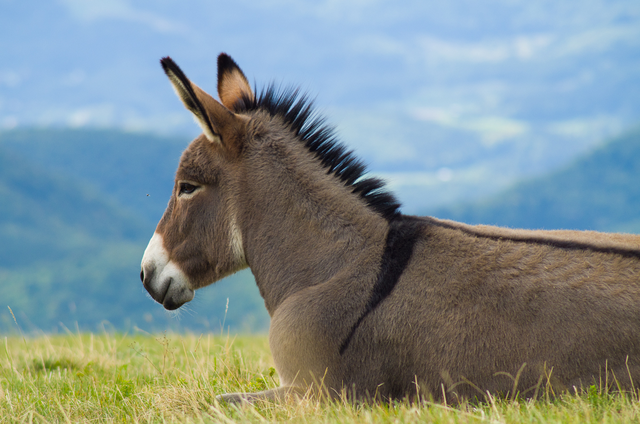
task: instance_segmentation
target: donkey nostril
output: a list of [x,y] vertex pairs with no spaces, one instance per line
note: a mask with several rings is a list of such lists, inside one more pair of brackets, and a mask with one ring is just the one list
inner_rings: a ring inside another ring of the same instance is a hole
[[150,284],[152,284],[152,281],[154,277],[155,271],[155,267],[151,266],[141,267],[140,278],[144,286],[148,289]]

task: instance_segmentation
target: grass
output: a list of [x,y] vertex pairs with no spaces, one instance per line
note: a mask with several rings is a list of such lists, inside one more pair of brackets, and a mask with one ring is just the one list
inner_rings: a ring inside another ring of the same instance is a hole
[[47,422],[141,423],[152,422],[229,422],[356,423],[469,423],[538,422],[543,423],[640,422],[640,402],[636,396],[604,393],[594,387],[582,395],[567,394],[555,399],[529,400],[495,400],[482,404],[463,404],[454,408],[441,404],[400,402],[389,404],[364,405],[338,401],[329,403],[309,399],[283,404],[266,402],[251,406],[239,407],[217,403],[215,395],[235,391],[255,391],[278,386],[278,382],[265,336],[164,335],[155,336],[146,334],[128,335],[104,333],[96,334],[41,335],[33,337],[3,336],[0,357],[0,423]]

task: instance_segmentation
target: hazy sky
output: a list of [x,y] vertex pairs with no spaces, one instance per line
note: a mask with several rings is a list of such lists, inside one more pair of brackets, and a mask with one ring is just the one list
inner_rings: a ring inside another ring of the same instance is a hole
[[300,86],[316,97],[318,106],[337,127],[345,142],[367,160],[377,172],[389,177],[398,189],[434,187],[432,202],[445,201],[448,192],[461,196],[489,183],[502,186],[522,176],[550,169],[607,137],[638,123],[640,114],[640,4],[637,0],[533,1],[518,0],[356,1],[253,1],[81,0],[38,1],[0,0],[0,128],[8,129],[21,126],[93,126],[194,135],[199,131],[171,91],[157,61],[169,54],[198,85],[213,92],[215,88],[215,58],[222,50],[233,56],[251,80],[261,86],[272,81]]

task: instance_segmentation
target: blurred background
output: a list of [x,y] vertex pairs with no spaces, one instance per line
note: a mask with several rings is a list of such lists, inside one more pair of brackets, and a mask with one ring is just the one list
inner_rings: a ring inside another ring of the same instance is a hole
[[269,318],[248,269],[202,290],[179,313],[169,314],[147,296],[138,278],[140,258],[169,198],[180,153],[200,130],[174,94],[160,67],[159,58],[170,55],[201,88],[216,93],[216,55],[223,51],[231,55],[258,89],[271,82],[301,87],[315,98],[318,109],[336,127],[342,141],[367,163],[372,174],[383,177],[403,203],[403,212],[480,223],[530,228],[569,228],[640,233],[640,3],[636,0],[531,1],[519,0],[408,0],[401,2],[369,0],[339,1],[267,0],[263,1],[79,0],[38,1],[0,0],[0,332],[25,331],[205,331],[266,332]]

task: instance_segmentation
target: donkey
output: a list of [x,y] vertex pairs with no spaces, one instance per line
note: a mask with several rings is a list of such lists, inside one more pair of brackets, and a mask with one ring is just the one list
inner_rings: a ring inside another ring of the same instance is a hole
[[225,401],[250,401],[313,394],[364,399],[426,398],[447,402],[493,394],[535,397],[541,385],[554,391],[580,390],[591,385],[632,392],[640,378],[640,236],[576,231],[535,231],[471,225],[433,218],[402,215],[396,200],[378,179],[366,178],[363,164],[338,141],[332,129],[316,114],[308,97],[296,90],[269,86],[255,94],[238,65],[226,53],[218,56],[218,101],[190,81],[169,56],[160,61],[176,93],[204,131],[181,155],[172,196],[143,257],[141,279],[150,296],[170,311],[193,299],[195,291],[244,268],[251,268],[271,319],[269,342],[281,387],[260,392],[222,395]]

